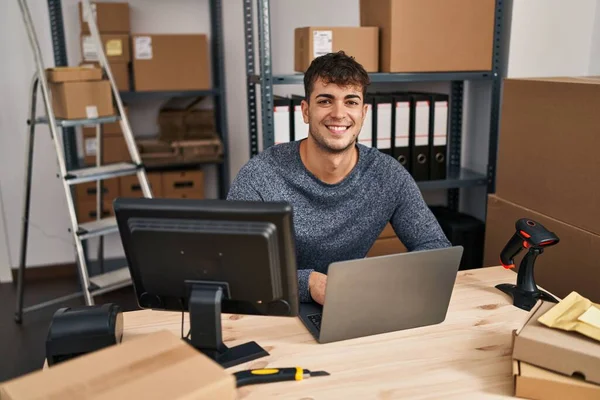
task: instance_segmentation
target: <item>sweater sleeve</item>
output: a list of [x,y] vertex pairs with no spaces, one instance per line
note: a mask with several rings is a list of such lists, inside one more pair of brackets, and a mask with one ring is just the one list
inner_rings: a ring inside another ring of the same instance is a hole
[[441,228],[437,220],[427,205],[421,193],[414,180],[408,172],[404,171],[403,177],[403,182],[399,201],[390,221],[396,233],[401,241],[406,247],[408,251],[425,250],[452,246],[451,245]]

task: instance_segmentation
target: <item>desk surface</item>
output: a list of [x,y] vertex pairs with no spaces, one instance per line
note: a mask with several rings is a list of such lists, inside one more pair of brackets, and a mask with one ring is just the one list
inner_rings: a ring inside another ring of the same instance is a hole
[[[513,392],[511,357],[511,332],[525,323],[528,313],[513,306],[507,296],[494,287],[497,283],[514,282],[517,275],[500,267],[494,267],[459,272],[446,320],[437,325],[326,344],[318,344],[297,318],[231,315],[223,314],[223,341],[231,346],[254,340],[269,352],[270,356],[230,368],[230,372],[250,368],[298,366],[312,370],[326,370],[332,374],[328,377],[317,377],[299,382],[285,382],[243,387],[238,390],[239,399],[374,399],[382,400],[416,398],[497,399],[510,397]],[[181,313],[144,310],[124,313],[124,340],[164,328],[180,335]]]

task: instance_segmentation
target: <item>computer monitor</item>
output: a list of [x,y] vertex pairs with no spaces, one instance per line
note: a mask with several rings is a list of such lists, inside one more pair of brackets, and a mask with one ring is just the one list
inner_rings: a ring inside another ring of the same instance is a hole
[[139,307],[158,310],[189,311],[191,337],[187,342],[226,367],[246,362],[269,354],[253,341],[230,349],[222,343],[221,313],[287,316],[297,316],[299,307],[294,232],[291,206],[287,203],[178,199],[119,198],[114,201],[114,209]]

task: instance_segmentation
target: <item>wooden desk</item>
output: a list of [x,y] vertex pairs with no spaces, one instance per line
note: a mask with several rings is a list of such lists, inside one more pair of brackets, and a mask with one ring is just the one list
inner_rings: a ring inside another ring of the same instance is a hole
[[[298,366],[313,370],[326,370],[332,374],[328,377],[317,377],[299,382],[285,382],[244,387],[239,389],[238,399],[379,399],[383,400],[416,398],[447,399],[491,399],[510,398],[513,392],[511,357],[511,333],[525,322],[528,313],[513,306],[508,297],[494,287],[497,283],[514,282],[517,275],[500,267],[459,272],[446,320],[442,324],[322,345],[317,343],[297,318],[230,315],[223,315],[223,335],[225,344],[232,346],[254,340],[269,352],[270,356],[230,368],[230,372],[250,368]],[[142,310],[124,314],[124,341],[162,328],[180,334],[181,313]]]

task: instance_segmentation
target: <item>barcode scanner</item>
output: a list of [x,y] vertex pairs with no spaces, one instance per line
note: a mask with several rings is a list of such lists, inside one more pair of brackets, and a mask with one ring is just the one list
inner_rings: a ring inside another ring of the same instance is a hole
[[554,233],[549,231],[542,225],[535,221],[525,218],[516,221],[516,231],[504,248],[500,255],[500,259],[503,266],[508,269],[515,267],[514,258],[524,249],[529,250],[519,265],[516,285],[510,284],[500,284],[495,287],[513,297],[513,304],[517,307],[529,311],[535,305],[538,300],[542,300],[557,303],[559,302],[550,294],[538,288],[535,282],[534,275],[534,264],[538,255],[542,254],[545,248],[555,245],[559,242],[558,236]]

